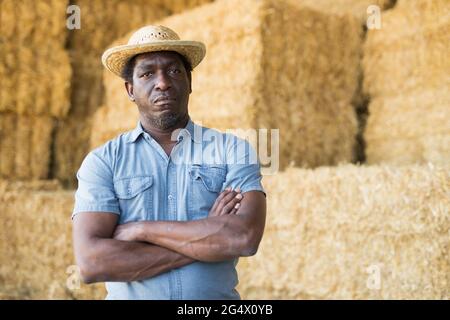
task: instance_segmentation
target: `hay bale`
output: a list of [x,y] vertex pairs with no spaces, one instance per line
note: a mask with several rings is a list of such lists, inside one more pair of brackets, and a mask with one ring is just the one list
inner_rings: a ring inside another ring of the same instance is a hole
[[100,107],[95,114],[93,119],[93,123],[99,123],[104,124],[95,128],[91,131],[90,140],[90,148],[92,149],[97,147],[121,133],[126,131],[136,126],[139,113],[136,105],[131,103],[124,103],[123,107],[115,109],[105,106]]
[[369,30],[365,44],[363,65],[365,74],[364,79],[364,91],[372,97],[395,95],[400,92],[405,93],[424,88],[434,88],[450,84],[450,62],[447,56],[450,49],[450,45],[447,36],[450,31],[450,3],[445,0],[418,0],[411,2],[400,2],[394,9],[387,12],[383,15],[383,27],[379,30]]
[[[73,274],[67,273],[68,267],[75,264],[72,250],[71,227],[71,213],[74,195],[73,191],[61,191],[59,186],[53,190],[43,191],[34,190],[36,186],[25,186],[16,190],[0,191],[0,210],[2,214],[2,222],[0,226],[0,286],[0,295],[10,298],[23,299],[103,299],[105,295],[104,285],[100,284],[91,286],[81,284],[79,289],[71,290],[66,285]],[[47,182],[40,182],[42,187]]]
[[53,130],[54,128],[54,118],[47,116],[20,116],[9,113],[4,114],[0,112],[0,178],[28,179],[44,179],[49,178],[50,156]]
[[[193,92],[190,98],[189,110],[193,120],[207,126],[222,130],[237,128],[280,128],[280,143],[281,168],[292,162],[300,166],[315,166],[352,161],[357,128],[356,117],[351,102],[358,86],[359,71],[358,58],[361,52],[362,28],[359,19],[350,15],[338,16],[329,12],[305,7],[286,1],[244,1],[233,0],[215,2],[157,22],[178,31],[181,38],[201,40],[206,44],[207,54],[204,61],[198,66],[193,74]],[[121,79],[109,79],[105,86],[108,94],[106,106],[121,114],[131,109]],[[114,124],[105,123],[100,130],[107,132],[104,136],[113,136],[109,126],[117,126],[114,120]],[[131,129],[125,125],[135,126],[137,118],[132,121],[124,120],[124,125],[120,130]]]
[[[450,295],[449,231],[450,225],[450,167],[414,166],[392,168],[385,166],[360,167],[351,165],[332,168],[319,168],[314,170],[296,169],[291,168],[280,174],[264,178],[263,182],[268,195],[268,212],[265,233],[257,255],[247,259],[241,259],[238,265],[240,283],[238,289],[244,299],[448,299]],[[375,280],[377,267],[380,272],[379,288]]]
[[417,163],[449,164],[450,151],[450,134],[431,134],[423,137],[419,136],[411,138],[374,139],[368,141],[366,153],[367,155],[367,162],[371,164],[407,165]]
[[78,5],[82,13],[82,25],[80,30],[77,30],[70,34],[69,42],[69,46],[73,52],[82,53],[86,53],[99,58],[107,46],[116,39],[123,36],[132,30],[136,29],[157,19],[195,7],[205,3],[211,2],[212,0],[137,0],[130,1],[122,0],[98,0],[94,1],[84,0],[74,0],[73,4]]
[[155,1],[159,1],[161,5],[167,9],[170,13],[171,14],[181,13],[182,12],[207,3],[214,1],[215,0],[157,0]]
[[445,164],[450,162],[450,116],[449,112],[450,100],[447,86],[439,89],[426,89],[406,95],[376,98],[370,104],[370,112],[365,133],[365,139],[367,144],[366,155],[369,163],[386,163],[400,165],[406,164],[431,162],[437,164]]
[[367,8],[372,5],[377,5],[382,10],[389,9],[394,6],[396,0],[341,0],[337,1],[323,0],[291,0],[296,1],[302,5],[323,10],[327,10],[334,14],[341,15],[345,15],[350,14],[356,16],[364,24],[367,20]]
[[148,22],[169,15],[170,11],[154,1],[140,0],[131,1],[121,0],[99,0],[95,1],[83,0],[75,0],[73,4],[78,5],[82,13],[81,29],[77,30],[70,34],[69,43],[69,47],[73,52],[80,53],[87,53],[99,59],[102,53],[109,43],[118,38]]
[[0,114],[0,177],[14,177],[15,167],[15,143],[14,139],[15,135],[14,133],[16,128],[15,123],[16,116],[12,114]]
[[[87,118],[83,116],[74,116],[74,117],[58,123],[56,131],[54,143],[55,145],[55,151],[53,155],[54,163],[53,172],[54,176],[62,182],[64,186],[68,188],[76,186],[76,173],[80,166],[82,161],[89,151],[89,144],[93,120],[92,118]],[[97,124],[96,128],[101,124]]]
[[71,105],[70,116],[84,116],[86,117],[93,114],[97,108],[99,104],[101,104],[103,100],[103,94],[104,90],[102,80],[102,71],[101,62],[98,56],[92,56],[88,55],[84,57],[80,56],[77,54],[71,53],[71,60],[74,67],[73,73],[72,84]]
[[67,1],[61,0],[46,1],[40,0],[36,1],[28,0],[14,1],[6,0],[1,2],[0,6],[1,15],[0,20],[2,55],[0,59],[0,74],[2,78],[2,85],[0,89],[0,112],[12,112],[22,115],[51,115],[55,117],[64,117],[70,108],[69,99],[71,70],[68,55],[64,48],[67,34],[65,25]]
[[[289,168],[286,172],[264,178],[263,182],[268,194],[268,211],[266,229],[258,254],[248,259],[240,259],[238,266],[240,282],[238,289],[244,299],[256,299],[354,298],[361,299],[436,299],[449,298],[449,252],[450,168],[426,166],[388,167],[360,167],[349,165],[339,167],[310,170]],[[104,285],[89,286],[81,285],[80,290],[68,290],[65,284],[68,279],[67,268],[75,263],[72,252],[70,215],[73,207],[73,191],[63,191],[56,185],[54,190],[44,182],[37,182],[48,191],[36,191],[37,185],[13,185],[3,188],[0,180],[0,210],[2,217],[0,228],[0,261],[8,261],[0,264],[0,297],[45,299],[50,298],[104,298]],[[370,286],[370,276],[367,267],[379,267],[381,280],[379,289]]]
[[60,182],[57,180],[36,180],[28,181],[10,180],[0,179],[0,193],[15,191],[53,191],[62,189]]
[[448,89],[450,85],[450,67],[448,35],[450,31],[450,2],[441,0],[429,1],[418,0],[413,2],[400,1],[396,7],[383,16],[383,29],[374,31],[369,31],[364,53],[364,90],[370,97],[369,114],[366,131],[364,135],[367,146],[367,162],[374,163],[406,164],[432,162],[437,164],[450,163],[450,124],[449,120],[450,100]]

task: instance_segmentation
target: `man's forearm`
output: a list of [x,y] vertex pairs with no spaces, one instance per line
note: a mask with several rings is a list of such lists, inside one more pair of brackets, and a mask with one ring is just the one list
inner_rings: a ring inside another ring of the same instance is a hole
[[140,240],[155,244],[159,246],[164,247],[197,260],[211,262],[228,260],[236,257],[249,255],[253,254],[253,249],[249,244],[248,230],[245,226],[245,217],[238,215],[228,215],[224,216],[209,217],[205,219],[190,221],[151,221],[139,222],[140,226],[139,236]]
[[113,281],[128,282],[146,279],[193,262],[194,260],[171,250],[155,245],[144,243],[123,241],[111,239],[98,238],[90,240],[86,248],[89,252],[81,263],[79,262],[85,282],[89,283],[98,282]]

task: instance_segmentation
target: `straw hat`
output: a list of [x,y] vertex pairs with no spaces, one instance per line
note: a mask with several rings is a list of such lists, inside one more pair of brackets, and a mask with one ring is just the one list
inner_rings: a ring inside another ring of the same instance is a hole
[[106,50],[102,56],[102,62],[105,67],[116,75],[120,76],[123,69],[128,60],[138,54],[159,51],[173,51],[177,52],[185,57],[191,65],[193,69],[201,62],[205,55],[206,50],[204,44],[200,42],[180,40],[179,36],[172,30],[163,26],[155,26],[149,25],[137,30],[130,38],[127,44],[114,47]]

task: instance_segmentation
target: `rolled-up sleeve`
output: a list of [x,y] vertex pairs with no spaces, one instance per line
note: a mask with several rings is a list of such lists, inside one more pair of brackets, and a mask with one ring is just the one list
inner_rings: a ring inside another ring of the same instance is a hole
[[227,153],[227,171],[226,180],[224,184],[224,188],[229,187],[234,188],[232,189],[240,188],[243,193],[250,191],[261,191],[266,195],[265,191],[262,185],[262,178],[259,161],[255,150],[248,141],[234,136],[232,139],[227,139],[229,143]]
[[90,152],[86,157],[77,173],[78,184],[78,188],[75,194],[75,200],[74,209],[72,214],[72,218],[77,214],[81,212],[107,212],[120,214],[119,203],[114,191],[113,178],[113,174],[108,162],[99,155],[94,152]]

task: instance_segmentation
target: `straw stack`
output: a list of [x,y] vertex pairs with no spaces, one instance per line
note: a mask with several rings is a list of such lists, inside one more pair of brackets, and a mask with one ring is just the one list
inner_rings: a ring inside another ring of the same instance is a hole
[[26,181],[14,180],[0,179],[0,193],[2,194],[6,192],[17,191],[51,191],[60,190],[61,188],[59,181],[55,180],[40,180]]
[[383,16],[383,26],[381,30],[369,31],[364,56],[364,89],[370,97],[369,116],[365,134],[367,159],[369,163],[405,164],[431,162],[438,164],[450,162],[450,98],[448,89],[450,85],[450,60],[447,55],[450,50],[448,38],[450,30],[450,2],[443,0],[430,1],[418,0],[416,1],[400,1],[395,8]]
[[364,23],[367,21],[368,15],[367,11],[368,7],[374,5],[378,6],[382,10],[389,9],[394,5],[396,0],[341,0],[337,1],[323,0],[296,0],[303,5],[305,5],[323,10],[328,10],[333,13],[338,15],[347,14],[351,14],[357,17]]
[[30,180],[31,179],[45,179],[49,177],[50,163],[50,156],[52,139],[52,135],[55,120],[51,117],[47,116],[22,116],[11,113],[0,113],[0,177],[4,178]]
[[171,14],[174,14],[182,12],[193,8],[200,5],[214,1],[215,0],[155,0],[160,2],[162,6],[169,10]]
[[68,56],[64,49],[67,32],[65,25],[67,0],[61,0],[46,1],[42,0],[22,0],[18,1],[4,0],[0,4],[0,28],[1,32],[0,41],[1,45],[0,72],[2,83],[0,90],[0,112],[12,112],[22,115],[50,115],[56,117],[64,117],[69,109],[69,92],[71,71]]
[[99,146],[123,132],[130,130],[136,126],[139,117],[139,113],[136,105],[126,101],[120,108],[112,108],[105,106],[100,107],[95,114],[93,121],[95,123],[102,123],[103,125],[97,129],[92,131],[90,137],[90,147],[95,148]]
[[[351,102],[357,88],[359,75],[358,60],[361,53],[362,30],[360,21],[352,15],[335,15],[326,10],[313,9],[288,1],[271,1],[232,0],[215,2],[179,15],[172,16],[157,23],[173,28],[182,38],[203,41],[207,48],[206,58],[193,72],[193,93],[190,98],[189,110],[193,120],[206,126],[224,130],[230,128],[280,128],[280,141],[281,168],[291,161],[300,166],[310,166],[329,165],[352,160],[357,126],[355,114]],[[105,116],[114,112],[121,115],[127,114],[133,105],[128,101],[121,79],[107,78],[107,106],[111,111],[99,111],[99,119],[115,121],[105,121],[97,137],[111,137],[136,125],[136,112],[130,113],[131,120]],[[93,137],[90,143],[94,146],[106,142]],[[119,122],[124,123],[118,132],[114,132]],[[127,42],[127,38],[122,38],[121,43]]]
[[95,1],[83,0],[75,0],[74,4],[80,7],[82,14],[82,22],[81,29],[76,31],[71,34],[69,45],[73,52],[82,54],[88,53],[93,57],[94,53],[98,55],[97,60],[100,58],[101,54],[110,43],[128,32],[156,19],[197,6],[203,3],[209,2],[212,0],[173,0],[169,1],[165,0],[135,0],[131,1],[119,0],[99,0]]
[[257,255],[247,259],[241,259],[238,265],[240,281],[238,289],[244,299],[450,299],[450,263],[449,250],[450,240],[448,236],[450,225],[450,167],[414,166],[398,167],[378,166],[362,167],[346,165],[334,168],[319,168],[314,170],[290,169],[283,173],[262,179],[268,195],[268,210],[265,233]]
[[[450,167],[416,166],[395,167],[379,166],[362,167],[346,165],[332,168],[306,169],[288,168],[286,172],[262,179],[268,195],[268,210],[265,233],[257,255],[247,259],[240,259],[238,266],[240,282],[238,289],[244,299],[306,299],[310,298],[339,299],[450,299],[449,285],[450,266],[449,262],[450,192]],[[22,298],[104,298],[103,285],[89,286],[81,285],[79,290],[69,290],[65,285],[71,278],[67,268],[74,264],[72,249],[70,213],[73,207],[73,191],[63,191],[53,182],[36,182],[34,186],[0,181],[0,209],[2,216],[0,227],[0,261],[9,261],[0,265],[0,296]],[[43,188],[48,191],[37,191]]]
[[22,0],[18,1],[4,0],[0,2],[0,77],[1,81],[0,92],[0,178],[22,179],[26,180],[40,178],[44,179],[49,177],[51,141],[55,118],[62,118],[68,114],[70,104],[69,99],[71,70],[68,56],[64,48],[67,35],[67,30],[65,26],[67,0],[46,1],[42,0]]
[[105,295],[104,285],[100,284],[92,286],[82,285],[77,289],[69,284],[77,285],[74,271],[68,267],[75,265],[72,248],[71,215],[74,195],[72,191],[62,191],[60,186],[53,181],[16,184],[9,182],[5,184],[0,181],[0,210],[2,214],[2,222],[0,226],[0,286],[0,296],[5,298],[34,299],[67,299],[90,298],[103,299]]

